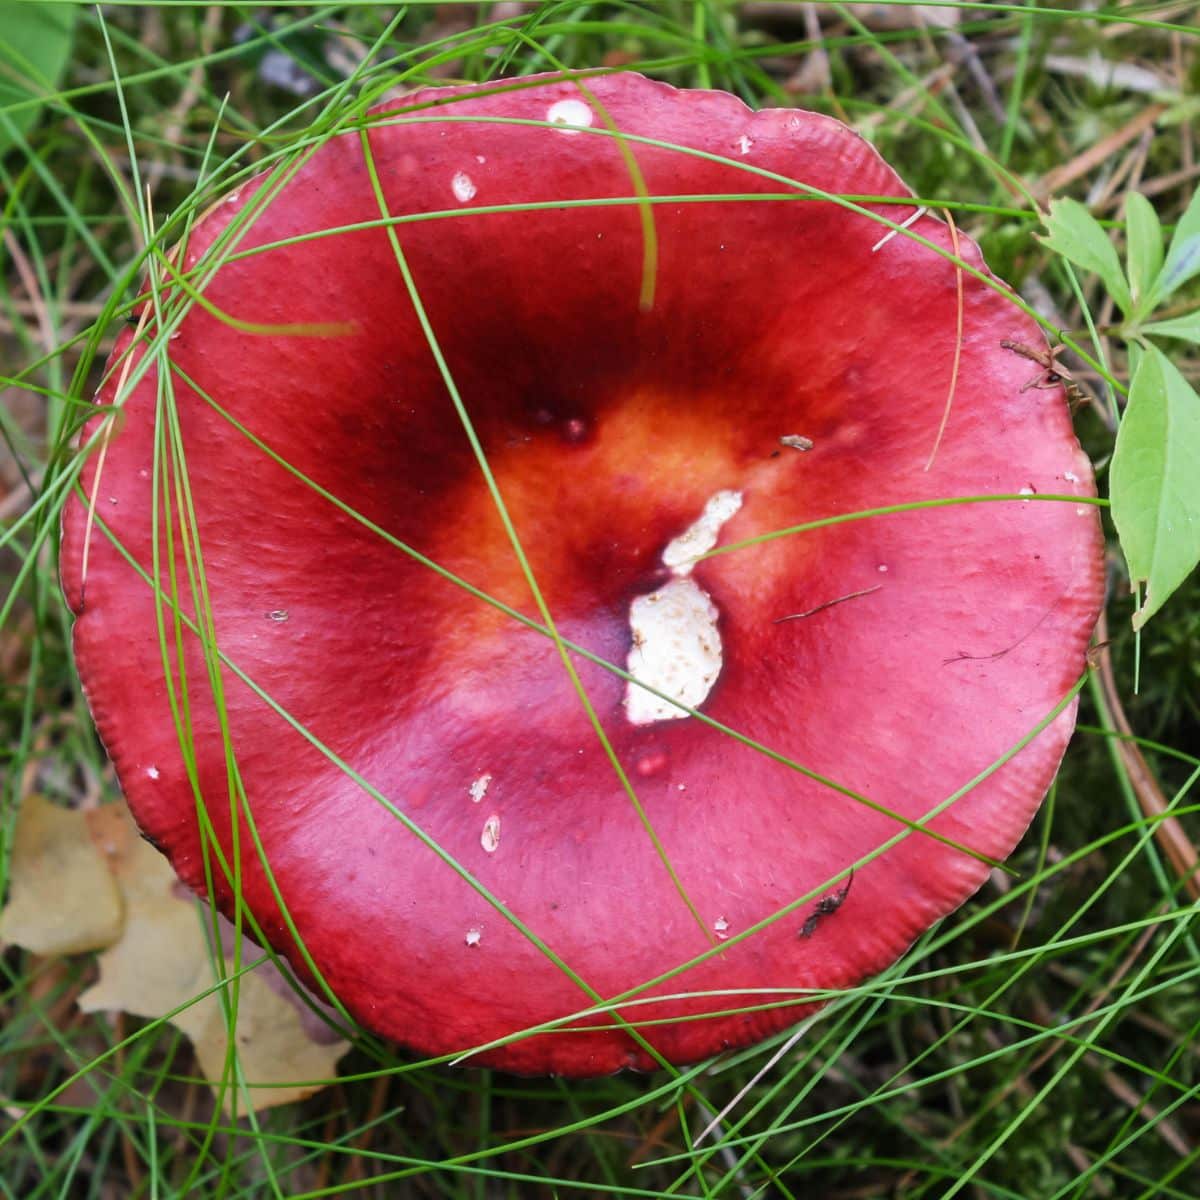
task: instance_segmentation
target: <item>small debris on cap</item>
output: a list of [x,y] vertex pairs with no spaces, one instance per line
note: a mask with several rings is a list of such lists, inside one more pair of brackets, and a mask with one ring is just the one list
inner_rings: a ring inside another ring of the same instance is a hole
[[493,853],[497,850],[500,840],[500,818],[498,814],[492,814],[487,819],[483,827],[480,840],[484,850],[489,853]]

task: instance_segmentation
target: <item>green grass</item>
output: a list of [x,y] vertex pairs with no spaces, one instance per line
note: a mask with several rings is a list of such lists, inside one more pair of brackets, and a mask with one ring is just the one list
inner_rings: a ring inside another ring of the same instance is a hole
[[[95,977],[89,958],[42,959],[8,946],[0,959],[0,1197],[534,1196],[1150,1198],[1200,1196],[1200,961],[1195,902],[1164,848],[1163,834],[1200,843],[1200,584],[1193,577],[1136,640],[1127,577],[1113,542],[1108,623],[1114,692],[1095,673],[1082,682],[1081,726],[1041,814],[1003,872],[882,975],[835,997],[804,1029],[698,1067],[580,1082],[530,1079],[418,1060],[361,1035],[335,1084],[301,1104],[229,1120],[214,1105],[188,1044],[168,1023],[80,1014],[74,1001]],[[7,848],[22,798],[35,790],[74,806],[118,795],[70,661],[70,618],[56,580],[58,517],[83,461],[77,441],[106,357],[145,277],[212,202],[260,170],[292,171],[296,153],[348,128],[391,87],[621,64],[682,86],[723,87],[755,106],[798,103],[858,124],[931,209],[947,208],[1046,327],[1079,352],[1068,359],[1096,401],[1077,412],[1077,428],[1103,479],[1130,373],[1108,296],[1034,238],[1048,194],[1073,194],[1114,223],[1131,188],[1150,196],[1170,226],[1196,187],[1197,4],[953,5],[955,28],[904,21],[906,4],[820,6],[818,46],[799,8],[791,15],[711,0],[598,4],[542,3],[498,19],[491,5],[110,7],[77,11],[74,47],[61,82],[24,104],[37,121],[23,130],[0,118],[12,148],[0,161],[0,419],[4,441],[0,688],[4,782],[0,828]],[[219,689],[224,659],[207,620],[203,544],[185,519],[184,571],[160,609],[165,664],[194,610],[210,683]],[[186,454],[167,387],[162,391],[157,487],[176,511],[189,514]],[[204,299],[202,276],[169,295],[154,287],[161,356],[173,321]],[[1164,792],[1170,821],[1147,814],[1145,781],[1122,748],[1134,741]],[[296,63],[304,97],[270,84],[266,71]],[[1159,74],[1153,91],[1108,78],[1118,65]],[[543,604],[537,622],[570,667],[569,647]],[[188,682],[172,698],[186,736]],[[1112,152],[1089,166],[1084,155],[1107,138]],[[818,90],[788,91],[801,67]],[[1198,360],[1180,354],[1175,362],[1195,381]],[[652,208],[632,176],[628,202]],[[404,253],[379,197],[401,271]],[[736,1099],[713,1136],[698,1135]],[[772,999],[730,997],[731,1009]],[[231,796],[242,800],[231,754]]]

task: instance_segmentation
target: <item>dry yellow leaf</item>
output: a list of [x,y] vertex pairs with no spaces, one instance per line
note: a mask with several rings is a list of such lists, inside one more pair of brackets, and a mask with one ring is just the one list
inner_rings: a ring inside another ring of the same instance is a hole
[[0,916],[0,940],[21,946],[40,955],[62,955],[102,948],[113,943],[120,934],[123,917],[120,894],[105,859],[92,841],[85,813],[57,806],[36,793],[25,797],[17,820],[10,863],[10,890],[8,902]]
[[[116,1010],[154,1019],[186,1005],[170,1020],[191,1039],[204,1075],[219,1082],[226,1074],[228,1027],[219,991],[204,995],[219,980],[208,937],[209,913],[178,882],[166,859],[140,838],[123,805],[108,805],[88,815],[95,844],[104,851],[125,903],[126,924],[120,938],[99,956],[100,978],[79,1000],[84,1011]],[[349,1047],[305,1007],[278,971],[269,961],[241,978],[233,1027],[240,1076],[250,1086],[238,1099],[239,1107],[260,1109],[293,1101],[313,1093],[336,1074],[336,1063]],[[225,971],[230,970],[234,930],[221,920]],[[261,957],[261,951],[246,941],[241,954],[244,963]],[[227,1110],[233,1095],[227,1088],[223,1097]],[[257,1088],[255,1084],[282,1085]]]

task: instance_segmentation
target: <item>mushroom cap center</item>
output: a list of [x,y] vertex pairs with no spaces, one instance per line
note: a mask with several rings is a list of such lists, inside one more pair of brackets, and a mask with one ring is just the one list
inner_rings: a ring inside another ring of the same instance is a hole
[[[693,708],[704,701],[720,670],[721,655],[712,585],[740,574],[737,556],[695,564],[695,558],[731,535],[744,501],[753,493],[755,522],[794,520],[799,456],[771,457],[778,443],[759,438],[742,446],[729,443],[727,423],[700,410],[674,427],[670,414],[681,411],[672,397],[640,393],[625,402],[546,421],[539,416],[484,444],[496,485],[551,614],[563,634]],[[504,604],[539,620],[530,589],[487,484],[474,461],[465,461],[442,510],[448,514],[427,551],[434,560]],[[442,678],[454,678],[457,665],[478,693],[481,662],[494,661],[498,681],[523,657],[530,671],[557,680],[562,676],[551,642],[533,632],[522,638],[505,612],[446,584],[438,613],[431,613]],[[633,685],[625,714],[634,724],[687,714]],[[771,555],[756,554],[756,591],[765,595],[772,587]],[[779,557],[780,582],[795,570]]]

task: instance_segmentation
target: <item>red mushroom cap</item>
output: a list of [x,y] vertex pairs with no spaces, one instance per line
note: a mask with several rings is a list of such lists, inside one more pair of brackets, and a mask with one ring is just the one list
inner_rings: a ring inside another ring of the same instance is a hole
[[[639,1037],[608,1013],[491,1048],[471,1061],[580,1076],[696,1059],[794,1023],[814,990],[844,988],[893,961],[918,933],[962,902],[1023,833],[1056,769],[1073,724],[1073,703],[974,788],[967,785],[1035,731],[1077,682],[1101,595],[1101,548],[1090,467],[1073,436],[1061,389],[1027,386],[1035,366],[1001,343],[1045,344],[964,236],[956,268],[953,230],[907,203],[838,204],[829,194],[908,198],[907,189],[865,141],[833,119],[793,110],[750,111],[728,94],[683,91],[626,74],[419,92],[374,113],[365,136],[406,267],[547,606],[571,660],[646,819],[627,795],[542,620],[401,272],[356,130],[333,137],[277,177],[259,176],[196,224],[181,260],[204,291],[166,341],[181,452],[170,465],[158,362],[137,379],[149,339],[120,338],[100,400],[125,404],[118,432],[88,462],[82,499],[65,512],[63,572],[86,694],[137,820],[197,892],[207,889],[197,796],[228,864],[239,811],[240,890],[263,935],[312,980],[289,919],[321,977],[362,1024],[428,1054],[461,1052],[618,996]],[[185,618],[197,614],[187,572],[200,569],[174,503],[182,464],[221,665],[209,671],[197,635],[166,628],[169,688],[149,578],[177,576]],[[1037,493],[1077,495],[1080,502],[971,502],[832,524],[694,561],[696,551],[838,514],[945,497]],[[174,515],[152,522],[157,412]],[[601,663],[629,669],[727,729],[664,705]],[[213,897],[230,914],[234,889],[214,855]],[[430,568],[429,561],[529,619],[527,624]],[[905,827],[963,790],[922,832]],[[229,747],[246,803],[231,795]],[[952,409],[937,443],[957,356]]]

